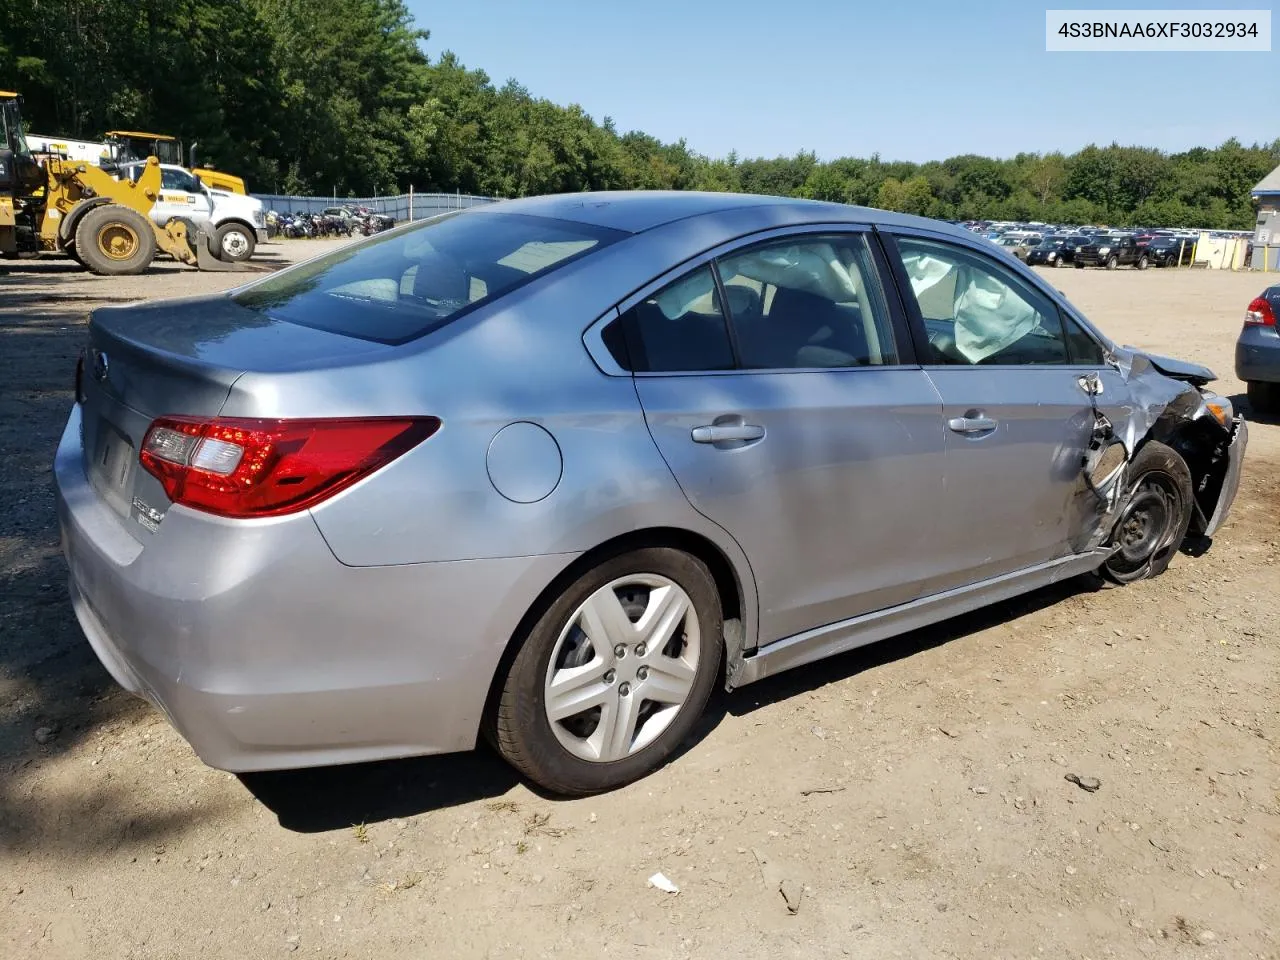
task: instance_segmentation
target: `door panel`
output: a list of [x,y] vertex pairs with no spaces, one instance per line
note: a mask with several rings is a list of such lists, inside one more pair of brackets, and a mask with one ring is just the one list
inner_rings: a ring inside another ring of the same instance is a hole
[[[939,562],[953,574],[939,589],[964,585],[1070,554],[1085,511],[1094,506],[1082,493],[1081,464],[1094,422],[1090,403],[1077,380],[1089,371],[1079,368],[1020,367],[932,367],[927,372],[943,399],[943,417],[946,422],[946,494],[936,544]],[[1125,384],[1117,370],[1097,369],[1104,388],[1098,407],[1119,425],[1131,412],[1125,401]],[[951,428],[951,420],[994,420],[988,429],[964,431]]]
[[[917,598],[940,571],[932,546],[937,505],[941,501],[944,448],[938,394],[920,369],[887,368],[851,370],[735,373],[636,378],[636,387],[654,440],[694,507],[737,539],[752,566],[760,601],[760,646],[810,628]],[[703,442],[718,436],[703,427],[741,428],[724,442]]]
[[1121,374],[1104,363],[1102,349],[1029,278],[980,249],[944,237],[890,235],[888,249],[925,369],[942,398],[946,449],[945,493],[936,546],[939,563],[949,573],[938,589],[961,586],[1066,556],[1081,549],[1085,517],[1097,509],[1082,480],[1082,463],[1094,422],[1090,398],[1079,382],[1086,373],[1097,372],[1104,388],[1097,405],[1118,426],[1133,414]]

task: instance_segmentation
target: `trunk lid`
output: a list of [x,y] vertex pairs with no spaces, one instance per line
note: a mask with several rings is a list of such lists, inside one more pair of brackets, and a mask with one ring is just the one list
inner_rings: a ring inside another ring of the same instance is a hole
[[126,525],[135,538],[144,539],[169,505],[160,483],[140,467],[137,455],[148,428],[156,416],[173,415],[212,417],[220,412],[236,380],[247,371],[270,373],[343,363],[387,351],[382,345],[299,326],[238,305],[224,295],[103,308],[91,314],[82,380],[83,457],[87,477],[100,496],[120,516],[138,521]]

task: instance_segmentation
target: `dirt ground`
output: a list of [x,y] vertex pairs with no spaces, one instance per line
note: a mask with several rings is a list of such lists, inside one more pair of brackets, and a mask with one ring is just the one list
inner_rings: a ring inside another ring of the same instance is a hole
[[[290,952],[326,958],[492,957],[767,958],[1280,957],[1280,781],[1276,625],[1280,620],[1280,424],[1255,421],[1239,502],[1206,556],[1180,556],[1160,580],[1102,592],[1076,581],[718,697],[688,749],[657,775],[610,795],[562,802],[535,794],[488,753],[239,778],[205,767],[153,709],[117,690],[83,641],[68,604],[50,493],[49,463],[72,398],[72,371],[86,309],[103,302],[222,289],[235,278],[164,267],[136,280],[97,279],[54,260],[0,263],[0,643],[0,957],[241,959]],[[1210,364],[1223,377],[1218,389],[1244,404],[1230,361],[1244,306],[1264,285],[1257,274],[1061,270],[1047,276],[1119,340]],[[323,241],[292,241],[263,248],[276,263],[320,251]],[[674,895],[646,884],[660,870],[680,888]],[[1063,779],[1067,773],[1101,780],[1096,793]],[[778,891],[781,880],[800,906],[793,916]]]

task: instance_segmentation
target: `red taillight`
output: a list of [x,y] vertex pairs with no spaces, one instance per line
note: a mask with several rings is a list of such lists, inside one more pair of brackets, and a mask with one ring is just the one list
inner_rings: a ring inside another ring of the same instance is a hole
[[1258,297],[1249,304],[1246,310],[1244,322],[1246,326],[1276,326],[1276,318],[1271,305],[1265,297]]
[[289,420],[167,417],[153,421],[143,441],[139,460],[146,470],[160,480],[171,501],[221,516],[241,518],[274,516],[299,511],[321,502],[383,467],[435,433],[441,422],[436,418],[293,419]]

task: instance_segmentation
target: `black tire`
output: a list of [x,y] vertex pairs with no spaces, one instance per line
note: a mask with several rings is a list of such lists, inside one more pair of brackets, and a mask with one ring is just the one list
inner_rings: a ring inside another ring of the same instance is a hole
[[1106,262],[1106,269],[1111,270],[1115,270],[1118,264],[1118,259],[1115,255],[1111,255]]
[[1191,474],[1184,460],[1171,448],[1156,441],[1148,441],[1138,452],[1129,467],[1130,483],[1126,506],[1114,526],[1109,544],[1115,550],[1099,571],[1107,579],[1118,584],[1126,584],[1157,576],[1164,572],[1186,536],[1194,507],[1194,499]]
[[1137,270],[1147,270],[1149,263],[1147,256],[1145,255],[1140,256],[1136,264]]
[[1280,384],[1270,382],[1250,381],[1247,385],[1247,395],[1250,405],[1255,412],[1263,414],[1273,414],[1280,413]]
[[256,237],[254,231],[238,223],[232,222],[218,228],[213,239],[213,253],[217,258],[226,262],[244,262],[251,258],[256,247]]
[[106,276],[133,275],[142,273],[153,262],[157,245],[154,230],[149,220],[141,214],[123,205],[112,203],[95,207],[83,215],[75,229],[75,244],[76,258],[94,273]]
[[1076,261],[1073,264],[1076,269],[1084,269],[1084,265],[1082,262]]
[[1054,264],[1055,268],[1061,268],[1067,265],[1065,260],[1060,257],[1055,259]]
[[[723,614],[714,579],[704,562],[682,551],[665,547],[645,547],[608,558],[581,576],[553,600],[526,635],[504,679],[487,733],[502,756],[527,778],[547,790],[562,795],[585,795],[614,789],[659,769],[698,721],[719,675],[723,646]],[[670,723],[650,744],[622,758],[608,763],[583,759],[568,751],[553,731],[545,707],[545,684],[551,660],[561,634],[581,605],[597,590],[624,577],[647,574],[667,578],[684,590],[693,605],[689,616],[696,617],[701,648],[689,694]]]

